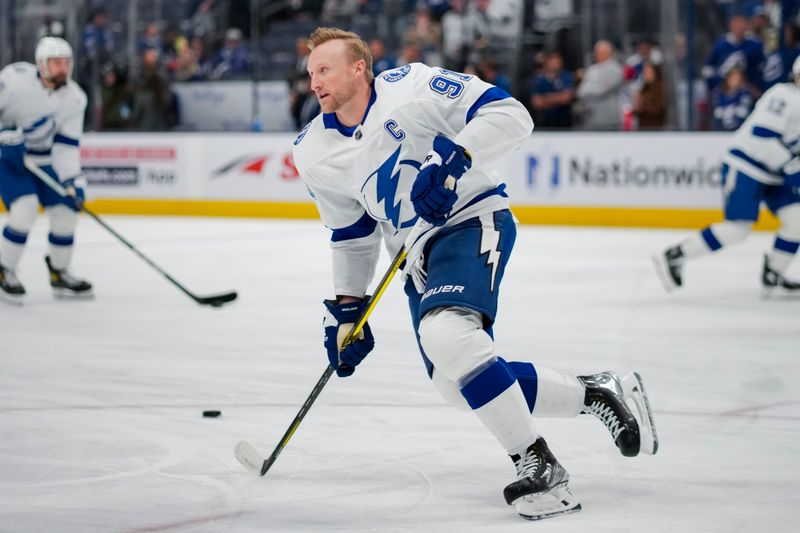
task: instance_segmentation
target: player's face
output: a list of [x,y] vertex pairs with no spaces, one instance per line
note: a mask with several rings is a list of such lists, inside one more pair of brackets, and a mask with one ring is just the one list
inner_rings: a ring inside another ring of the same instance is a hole
[[69,77],[71,66],[71,60],[68,58],[48,58],[48,68],[51,80],[57,87],[65,84],[68,77]]
[[338,40],[330,40],[314,48],[309,56],[308,71],[311,78],[311,87],[317,96],[323,113],[330,113],[335,112],[345,104],[351,100],[356,93],[356,81],[358,77],[364,75],[356,72],[355,64],[350,61],[344,41]]

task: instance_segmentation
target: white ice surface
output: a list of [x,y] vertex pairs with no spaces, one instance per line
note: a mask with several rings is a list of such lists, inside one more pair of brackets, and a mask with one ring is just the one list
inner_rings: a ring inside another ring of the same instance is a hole
[[[326,365],[321,338],[321,298],[332,295],[327,234],[319,223],[252,220],[110,217],[104,218],[191,290],[204,294],[238,288],[241,300],[219,310],[197,306],[89,219],[81,220],[74,271],[95,282],[95,301],[55,301],[50,294],[43,260],[47,221],[39,219],[19,271],[29,293],[23,308],[0,305],[0,532],[318,531],[611,532],[797,532],[800,506],[800,300],[764,301],[758,293],[762,251],[772,242],[769,234],[756,234],[743,245],[688,265],[685,290],[669,296],[661,289],[648,256],[689,232],[522,227],[503,287],[496,336],[499,353],[511,360],[528,359],[569,373],[639,370],[646,380],[662,441],[659,455],[632,459],[620,456],[602,425],[594,419],[542,420],[537,425],[571,475],[573,493],[582,500],[583,512],[534,524],[521,519],[502,500],[502,489],[514,476],[510,460],[473,415],[446,406],[430,385],[417,353],[400,284],[396,279],[371,319],[378,347],[351,379],[331,381],[265,479],[244,471],[232,454],[237,440],[248,439],[267,454],[274,448]],[[219,419],[202,419],[202,409],[222,409]]]

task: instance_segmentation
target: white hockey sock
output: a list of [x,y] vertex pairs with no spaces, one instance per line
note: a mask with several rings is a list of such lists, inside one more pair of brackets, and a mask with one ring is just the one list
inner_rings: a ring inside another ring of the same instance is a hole
[[560,373],[545,367],[536,366],[537,380],[537,391],[535,404],[532,414],[536,417],[558,417],[565,418],[578,416],[584,407],[585,393],[585,387],[576,377]]
[[2,240],[0,240],[0,263],[6,270],[16,271],[25,247],[25,243],[27,239],[27,234],[20,233],[7,226],[3,230]]
[[697,233],[687,238],[681,242],[679,244],[683,253],[685,258],[693,258],[698,257],[712,253],[713,250],[707,245],[700,233]]
[[684,255],[687,258],[693,258],[709,254],[718,250],[725,246],[736,244],[743,241],[749,234],[753,223],[749,221],[734,221],[726,220],[722,222],[713,224],[681,242],[680,245]]
[[70,264],[74,247],[72,244],[66,245],[60,245],[53,242],[59,238],[51,234],[49,238],[48,253],[52,267],[57,270],[65,270]]
[[521,390],[518,386],[511,386],[491,401],[474,411],[480,420],[495,437],[510,455],[520,454],[539,437]]
[[796,204],[792,204],[778,210],[777,215],[781,222],[781,227],[777,234],[772,248],[767,254],[769,264],[771,268],[781,274],[787,270],[791,262],[797,253],[800,246],[800,205]]

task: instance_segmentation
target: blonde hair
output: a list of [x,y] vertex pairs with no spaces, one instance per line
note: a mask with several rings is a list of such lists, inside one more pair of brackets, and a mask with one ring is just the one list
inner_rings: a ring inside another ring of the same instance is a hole
[[363,60],[365,64],[365,78],[367,83],[371,83],[374,77],[372,70],[373,60],[368,44],[362,40],[358,34],[337,28],[323,27],[319,27],[308,37],[308,45],[311,50],[320,45],[328,41],[335,40],[343,40],[348,51],[349,57],[354,64],[359,60]]

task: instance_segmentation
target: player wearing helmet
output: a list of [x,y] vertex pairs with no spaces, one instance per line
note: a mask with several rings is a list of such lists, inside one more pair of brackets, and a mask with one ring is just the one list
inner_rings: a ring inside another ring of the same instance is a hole
[[[17,275],[17,270],[30,231],[36,219],[39,203],[43,206],[50,223],[48,251],[45,261],[50,273],[50,283],[57,296],[91,296],[91,284],[70,274],[68,270],[71,261],[77,217],[84,198],[84,181],[81,174],[79,146],[87,100],[85,94],[71,78],[72,66],[72,49],[64,39],[44,36],[38,43],[35,54],[36,65],[23,62],[11,64],[0,71],[0,194],[8,214],[0,239],[0,297],[19,303],[26,292]],[[40,167],[64,186],[70,196],[62,197],[39,180],[24,166],[26,159]]]

